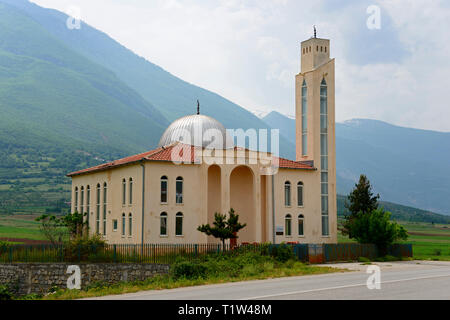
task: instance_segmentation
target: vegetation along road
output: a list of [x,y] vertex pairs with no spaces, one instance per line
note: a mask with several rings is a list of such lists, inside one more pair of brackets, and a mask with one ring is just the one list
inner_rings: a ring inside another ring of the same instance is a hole
[[366,272],[368,265],[359,263],[351,263],[335,264],[331,266],[350,269],[354,272],[336,273],[328,274],[252,281],[164,290],[156,290],[113,296],[105,296],[91,299],[134,300],[243,300],[257,300],[292,299],[296,300],[317,299],[417,299],[450,299],[450,262],[422,261],[405,261],[401,262],[376,263],[381,269],[381,289],[368,289],[366,283],[369,276]]

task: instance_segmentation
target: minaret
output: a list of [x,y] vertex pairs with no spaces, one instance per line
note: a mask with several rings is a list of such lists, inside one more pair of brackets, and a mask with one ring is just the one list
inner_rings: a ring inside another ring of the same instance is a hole
[[301,43],[301,71],[296,77],[296,161],[312,161],[320,174],[321,210],[322,236],[330,235],[330,227],[335,227],[336,203],[335,128],[335,60],[330,58],[330,40],[317,38],[317,32],[314,26],[314,36]]

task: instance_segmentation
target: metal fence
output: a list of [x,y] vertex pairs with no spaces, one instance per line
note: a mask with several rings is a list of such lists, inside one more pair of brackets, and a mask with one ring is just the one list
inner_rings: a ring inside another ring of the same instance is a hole
[[263,253],[268,253],[268,246],[260,244],[239,246],[231,249],[229,245],[215,244],[109,244],[105,245],[38,245],[8,245],[0,246],[0,263],[19,263],[40,262],[44,263],[57,262],[79,262],[102,263],[152,263],[169,264],[173,263],[180,258],[191,260],[204,258],[209,254],[224,252],[228,254],[238,254],[249,251]]
[[[62,262],[116,263],[150,263],[171,264],[180,258],[191,260],[202,259],[213,253],[239,254],[251,251],[265,255],[270,255],[275,247],[279,245],[253,243],[255,244],[244,244],[234,247],[218,244],[132,244],[82,245],[8,245],[0,246],[0,263],[25,263],[34,262],[39,263]],[[295,257],[301,261],[315,263],[356,260],[360,257],[366,257],[372,260],[378,257],[379,253],[375,245],[369,244],[343,243],[345,244],[288,244],[292,249]],[[397,257],[412,257],[412,244],[396,244],[388,247],[387,254]]]

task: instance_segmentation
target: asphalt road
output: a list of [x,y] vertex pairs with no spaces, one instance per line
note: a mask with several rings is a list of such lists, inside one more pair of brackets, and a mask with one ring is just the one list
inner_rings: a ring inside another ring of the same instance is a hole
[[381,289],[369,289],[366,284],[370,274],[366,273],[368,266],[357,263],[347,263],[328,265],[353,270],[349,272],[341,272],[329,274],[262,280],[240,282],[216,285],[211,285],[165,290],[146,291],[130,294],[100,297],[94,299],[133,300],[266,300],[281,299],[285,300],[332,299],[352,299],[361,300],[386,299],[390,300],[401,299],[429,299],[450,300],[450,262],[435,262],[410,261],[406,262],[376,263],[380,268]]

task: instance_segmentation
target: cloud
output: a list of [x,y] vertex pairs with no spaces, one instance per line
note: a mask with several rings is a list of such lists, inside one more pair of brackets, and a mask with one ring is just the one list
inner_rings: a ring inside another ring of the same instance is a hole
[[[286,114],[294,114],[294,76],[300,69],[300,42],[312,36],[312,25],[317,25],[319,36],[331,39],[331,55],[336,58],[336,116],[338,121],[354,118],[373,118],[401,125],[427,129],[450,131],[450,117],[448,81],[450,47],[446,34],[450,27],[450,7],[447,1],[407,0],[403,1],[389,0],[352,0],[343,2],[335,0],[303,1],[291,0],[212,0],[208,1],[182,0],[77,0],[32,0],[38,4],[64,11],[74,4],[80,7],[83,19],[94,27],[105,32],[135,52],[183,79],[218,93],[250,110],[277,110]],[[379,5],[381,12],[381,30],[369,30],[365,22],[369,16],[366,11],[368,5]]]

